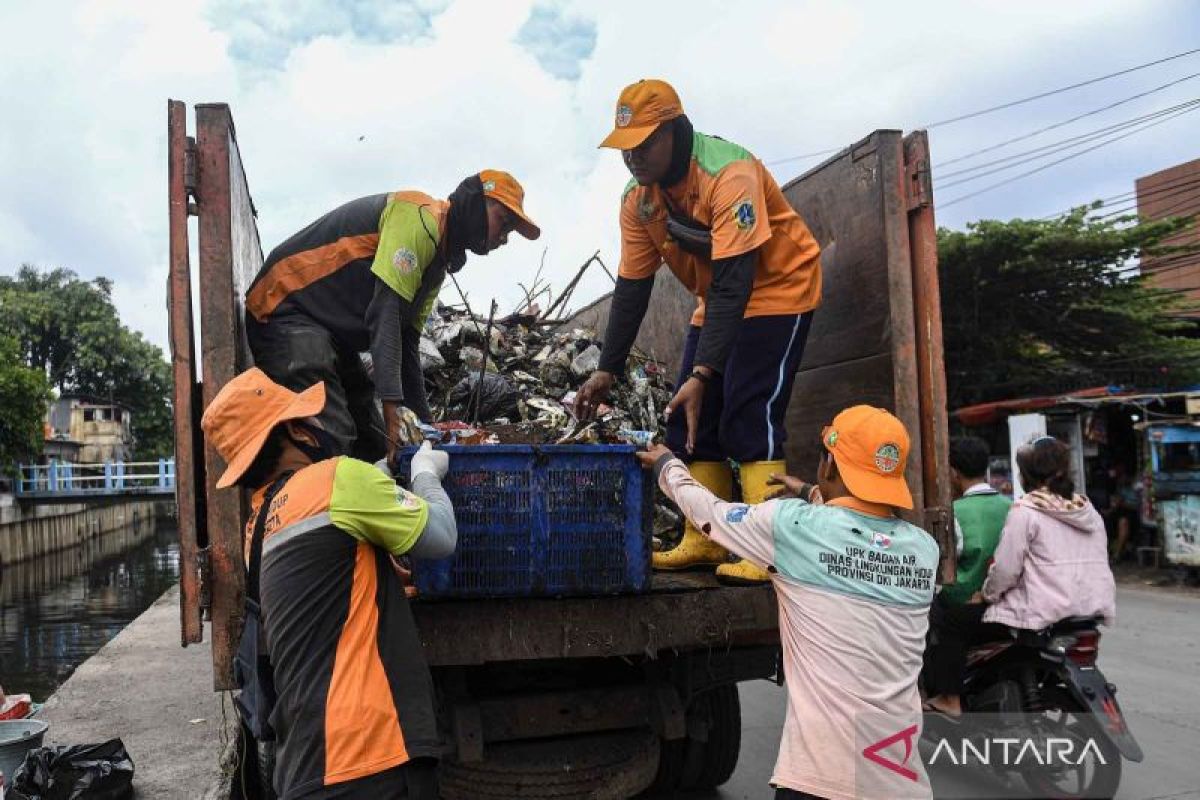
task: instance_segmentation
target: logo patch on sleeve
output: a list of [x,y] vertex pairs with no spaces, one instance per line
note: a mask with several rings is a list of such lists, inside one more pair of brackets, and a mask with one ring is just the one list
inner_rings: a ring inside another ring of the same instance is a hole
[[417,269],[418,261],[416,254],[412,250],[402,247],[393,252],[392,263],[398,274],[402,276],[406,276],[411,274]]
[[748,198],[742,200],[734,209],[732,213],[737,227],[742,230],[747,230],[753,227],[756,222],[756,213],[752,202]]
[[749,511],[751,506],[745,505],[737,505],[727,510],[726,515],[726,522],[731,523],[741,523]]
[[396,497],[398,504],[407,509],[416,509],[420,507],[420,501],[418,497],[402,488],[398,486],[396,488]]

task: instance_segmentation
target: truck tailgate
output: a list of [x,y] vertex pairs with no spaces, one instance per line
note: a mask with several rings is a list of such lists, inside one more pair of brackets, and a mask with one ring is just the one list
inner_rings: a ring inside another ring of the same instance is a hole
[[660,652],[778,643],[777,612],[774,590],[769,586],[729,587],[718,584],[711,573],[656,573],[651,591],[645,594],[595,597],[530,598],[418,601],[412,607],[430,666],[470,665],[486,662],[643,655],[653,657]]

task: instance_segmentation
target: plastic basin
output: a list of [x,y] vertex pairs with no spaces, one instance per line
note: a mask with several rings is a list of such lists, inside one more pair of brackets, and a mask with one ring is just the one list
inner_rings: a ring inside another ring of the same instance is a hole
[[34,719],[0,721],[0,769],[4,774],[7,782],[11,782],[13,776],[23,761],[27,752],[41,746],[45,734],[49,727],[48,723]]

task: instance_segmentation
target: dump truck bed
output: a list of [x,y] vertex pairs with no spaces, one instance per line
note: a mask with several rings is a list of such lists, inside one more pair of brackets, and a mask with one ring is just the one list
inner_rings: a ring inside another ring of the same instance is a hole
[[[917,506],[907,517],[935,535],[943,549],[943,580],[952,579],[953,551],[946,464],[945,398],[928,146],[923,132],[876,131],[783,187],[789,202],[797,208],[822,246],[823,302],[815,318],[787,417],[789,467],[805,475],[816,461],[821,427],[843,406],[861,401],[894,409],[914,439],[906,473]],[[167,107],[171,257],[170,299],[181,567],[181,639],[184,644],[201,641],[203,617],[211,618],[214,689],[233,689],[232,660],[241,629],[243,602],[242,532],[247,509],[244,496],[214,490],[224,462],[199,434],[199,414],[225,383],[250,363],[241,321],[243,294],[262,264],[256,217],[229,107],[220,103],[196,106],[196,138],[187,135],[186,106],[174,100]],[[430,662],[435,666],[663,654],[777,643],[776,610],[771,587],[722,587],[708,574],[657,575],[649,594],[586,597],[418,601],[413,608]],[[194,274],[189,257],[189,216],[195,216],[199,261]],[[195,337],[192,292],[194,277],[203,339]],[[608,315],[603,300],[588,309],[599,328]],[[686,309],[676,302],[681,314],[677,330],[686,326]]]
[[469,665],[483,662],[650,655],[662,652],[778,643],[777,608],[771,586],[737,587],[719,585],[711,573],[655,573],[651,590],[646,594],[591,597],[419,600],[412,605],[426,655],[432,666]]

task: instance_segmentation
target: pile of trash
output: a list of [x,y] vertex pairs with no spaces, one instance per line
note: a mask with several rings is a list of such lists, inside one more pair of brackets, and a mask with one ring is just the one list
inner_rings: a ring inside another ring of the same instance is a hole
[[[607,271],[598,253],[586,262],[560,295],[553,297],[539,270],[520,310],[498,318],[494,300],[487,316],[473,313],[464,294],[462,306],[439,304],[425,326],[420,343],[420,360],[433,421],[427,425],[402,406],[401,444],[414,445],[426,440],[439,444],[632,444],[643,448],[663,439],[663,412],[674,391],[662,364],[635,348],[630,354],[623,379],[618,379],[594,418],[584,423],[576,418],[574,404],[576,392],[599,365],[602,344],[595,330],[570,324],[566,304],[586,269],[595,262]],[[655,503],[653,529],[655,549],[671,546],[682,534],[682,517],[676,507],[660,495]]]
[[534,312],[519,312],[500,319],[480,317],[462,308],[441,306],[428,323],[420,345],[421,364],[434,423],[430,426],[417,425],[411,434],[443,443],[478,444],[488,443],[565,444],[626,443],[646,446],[660,436],[662,410],[671,397],[671,388],[661,365],[636,349],[628,361],[625,380],[619,380],[593,420],[585,423],[577,420],[574,411],[575,393],[598,366],[602,346],[596,331],[586,328],[563,328],[561,322],[544,320]]

